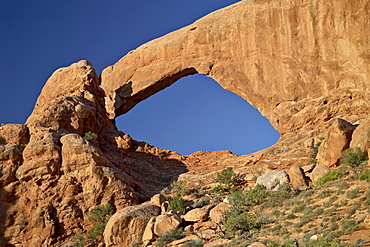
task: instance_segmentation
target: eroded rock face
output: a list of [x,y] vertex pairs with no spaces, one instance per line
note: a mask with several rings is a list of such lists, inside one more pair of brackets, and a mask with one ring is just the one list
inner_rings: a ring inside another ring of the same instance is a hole
[[[88,218],[90,209],[109,202],[118,210],[147,200],[180,177],[188,182],[207,182],[221,169],[232,166],[239,175],[268,171],[270,166],[283,168],[307,164],[309,149],[313,139],[326,135],[332,118],[342,118],[349,122],[366,117],[369,109],[369,92],[370,30],[368,26],[370,19],[370,0],[346,1],[295,0],[269,1],[245,0],[210,14],[191,25],[145,44],[128,54],[114,65],[105,69],[100,80],[89,61],[80,61],[53,73],[40,94],[33,112],[24,125],[7,125],[0,128],[0,232],[0,245],[58,246],[70,240],[72,236],[90,228]],[[196,72],[212,77],[225,89],[233,92],[248,101],[262,113],[281,134],[279,142],[272,147],[248,156],[237,156],[228,151],[208,152],[200,151],[188,156],[150,146],[146,143],[136,141],[115,127],[114,118],[128,111],[139,102],[170,85],[182,77]],[[363,125],[354,135],[353,145],[367,149],[368,145],[365,139],[368,127]],[[218,222],[222,211],[228,208],[224,205],[211,210],[210,217]],[[97,139],[86,140],[82,138],[86,132],[97,133]],[[313,180],[328,169],[320,172],[316,166]],[[154,224],[153,231],[159,231]]]
[[369,42],[370,31],[368,27],[369,17],[369,0],[360,0],[355,3],[345,1],[296,0],[292,1],[242,1],[208,15],[188,26],[147,43],[132,51],[112,66],[102,72],[102,87],[106,93],[106,105],[107,111],[112,119],[128,111],[137,103],[171,84],[183,76],[199,73],[212,77],[225,89],[233,92],[245,99],[259,110],[283,136],[289,133],[301,133],[323,127],[327,121],[333,117],[346,118],[350,121],[357,116],[362,116],[368,107],[369,85]]
[[[106,116],[103,99],[104,95],[99,86],[100,81],[90,63],[86,61],[81,61],[66,68],[60,69],[53,74],[44,87],[33,112],[27,121],[26,126],[6,125],[0,128],[0,140],[1,192],[0,213],[2,237],[0,245],[16,245],[20,242],[31,246],[52,245],[63,242],[68,236],[72,236],[91,226],[87,219],[91,208],[108,202],[118,209],[138,203],[137,183],[123,171],[114,166],[100,148],[99,135],[115,136],[123,149],[128,147],[124,143],[124,135],[120,136],[114,125]],[[80,136],[89,131],[99,134],[97,140],[86,141]],[[117,143],[114,138],[110,142]]]

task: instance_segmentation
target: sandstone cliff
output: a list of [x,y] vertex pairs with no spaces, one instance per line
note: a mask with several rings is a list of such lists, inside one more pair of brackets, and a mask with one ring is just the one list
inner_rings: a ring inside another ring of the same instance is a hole
[[[128,54],[112,66],[105,69],[99,79],[89,61],[82,61],[56,71],[46,83],[38,99],[33,112],[24,125],[7,125],[0,128],[0,146],[1,185],[0,217],[0,245],[28,246],[59,246],[74,235],[89,227],[88,212],[92,207],[108,202],[118,209],[141,202],[158,192],[180,176],[190,181],[203,181],[214,172],[227,166],[232,166],[244,173],[272,165],[283,168],[307,163],[308,147],[320,136],[325,136],[331,119],[342,118],[350,122],[367,117],[369,106],[370,14],[370,0],[349,1],[290,0],[269,1],[245,0],[210,14],[189,26],[147,43]],[[279,142],[272,147],[249,156],[236,156],[227,151],[217,152],[198,152],[189,156],[184,156],[135,141],[115,127],[114,118],[128,111],[140,101],[169,86],[182,76],[199,73],[212,77],[225,89],[233,92],[248,101],[262,113],[281,134]],[[95,140],[86,140],[82,137],[88,132],[99,134]]]

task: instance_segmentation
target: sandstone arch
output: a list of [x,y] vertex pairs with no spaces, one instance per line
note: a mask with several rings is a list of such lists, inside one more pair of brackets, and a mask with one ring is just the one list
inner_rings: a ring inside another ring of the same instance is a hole
[[249,102],[261,112],[282,135],[289,133],[300,133],[319,128],[333,117],[345,118],[362,115],[368,107],[367,101],[368,95],[370,29],[368,29],[370,1],[361,0],[354,3],[347,1],[296,0],[292,1],[281,1],[242,1],[228,7],[212,13],[197,21],[191,25],[149,42],[130,52],[115,64],[102,72],[102,86],[106,94],[106,108],[111,120],[129,110],[139,101],[171,84],[179,77],[198,72],[213,78],[225,89],[235,93]]
[[[88,224],[83,213],[100,204],[111,201],[118,209],[146,200],[145,196],[157,193],[175,179],[184,174],[183,179],[204,179],[204,168],[211,165],[214,170],[230,166],[239,167],[246,174],[271,164],[283,168],[307,163],[308,145],[317,136],[326,132],[331,118],[343,118],[348,121],[365,118],[369,111],[370,33],[370,0],[275,0],[245,0],[210,14],[189,26],[147,43],[128,54],[114,65],[104,70],[99,79],[90,63],[82,61],[54,72],[42,90],[33,112],[25,124],[28,129],[27,143],[19,143],[20,149],[5,159],[10,166],[19,168],[10,170],[3,196],[0,227],[4,237],[0,237],[0,245],[16,245],[20,243],[31,246],[48,245],[71,238],[76,230]],[[237,156],[227,152],[199,152],[187,157],[132,140],[129,136],[117,130],[111,120],[127,111],[139,101],[175,82],[179,78],[196,72],[212,77],[225,89],[232,91],[252,104],[264,115],[281,134],[280,142],[269,149],[247,156]],[[99,133],[99,139],[89,143],[80,136],[88,131]],[[198,171],[193,177],[186,171]],[[13,143],[4,143],[12,148]],[[4,141],[12,139],[0,137]]]
[[212,151],[217,150],[229,150],[234,154],[243,155],[253,153],[275,144],[280,136],[267,119],[262,117],[259,111],[252,107],[248,102],[234,94],[221,88],[219,84],[211,78],[200,74],[196,74],[181,78],[168,88],[151,96],[126,113],[116,118],[116,124],[119,129],[128,134],[135,140],[143,140],[159,148],[175,151],[183,155],[188,155],[200,150]]

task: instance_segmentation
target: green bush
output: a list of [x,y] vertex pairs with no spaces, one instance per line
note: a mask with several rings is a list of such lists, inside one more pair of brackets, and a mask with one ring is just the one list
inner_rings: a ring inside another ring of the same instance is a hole
[[248,212],[244,212],[238,215],[228,216],[227,215],[227,219],[224,225],[225,229],[226,236],[229,237],[233,237],[244,234],[245,233],[251,230],[253,230],[261,228],[262,224],[257,218],[257,216]]
[[359,228],[358,224],[356,220],[344,220],[340,222],[341,224],[342,230],[344,233],[345,234],[349,234],[353,232]]
[[224,169],[219,173],[218,173],[214,179],[215,181],[219,183],[220,184],[210,191],[212,193],[227,192],[235,188],[239,181],[236,177],[236,175],[232,169],[231,167],[228,167]]
[[346,197],[349,199],[354,199],[358,197],[359,196],[360,188],[358,187],[355,188],[351,190],[348,190],[346,193]]
[[248,190],[239,190],[232,193],[228,196],[229,201],[232,206],[239,209],[240,210],[247,210],[249,207],[260,204],[267,196],[267,191],[265,186],[261,184],[257,184],[255,187]]
[[370,169],[366,169],[368,170],[362,171],[362,172],[358,174],[358,179],[360,180],[364,180],[368,182],[370,182]]
[[75,247],[83,247],[87,244],[86,243],[84,236],[80,235],[75,235],[74,237],[75,241],[73,243],[72,241],[72,246]]
[[218,185],[214,187],[214,188],[210,190],[210,193],[216,193],[216,194],[220,193],[224,191],[224,187],[222,185],[218,184]]
[[176,228],[171,230],[168,232],[166,232],[162,235],[157,238],[157,245],[155,246],[161,247],[165,247],[165,246],[173,241],[183,238],[185,235],[185,234],[182,228]]
[[366,151],[362,152],[359,148],[350,148],[345,152],[343,153],[340,160],[341,164],[347,165],[348,166],[354,169],[359,169],[363,167],[367,162],[368,160],[367,153]]
[[170,189],[171,193],[172,193],[183,195],[189,195],[191,191],[189,187],[184,185],[183,181],[172,181],[170,185]]
[[322,239],[320,239],[318,243],[316,244],[310,245],[313,247],[337,247],[342,246],[342,247],[346,246],[350,246],[346,244],[342,244],[338,241],[334,240]]
[[234,172],[231,167],[224,168],[221,172],[216,175],[215,180],[217,182],[221,184],[227,185],[231,185],[236,182],[236,179],[234,178],[236,174]]
[[201,208],[206,205],[209,205],[210,203],[210,199],[207,197],[202,197],[199,201],[194,203],[192,207],[195,208]]
[[184,213],[186,209],[186,201],[178,194],[176,194],[170,201],[169,205],[168,210],[173,210],[182,213]]
[[184,247],[202,247],[204,245],[202,240],[191,240],[186,242],[181,246]]
[[285,243],[280,244],[274,241],[270,241],[267,246],[268,247],[296,247],[297,245],[296,241],[294,240],[288,240],[284,242]]
[[95,139],[99,136],[97,134],[89,131],[90,132],[85,133],[84,137],[82,138],[85,140],[90,141]]
[[324,184],[330,181],[336,180],[340,178],[341,176],[341,175],[338,171],[334,170],[331,171],[327,173],[319,179],[315,184],[319,186]]
[[91,216],[87,219],[90,221],[95,223],[93,227],[87,232],[88,234],[88,240],[94,242],[100,242],[102,239],[102,235],[104,231],[106,225],[111,215],[112,216],[113,215],[115,211],[113,207],[108,203],[107,204],[98,206],[98,207],[91,209],[90,212]]
[[316,159],[318,151],[318,149],[321,144],[321,142],[317,142],[319,143],[313,144],[309,147],[311,148],[309,159],[310,157],[309,161],[310,163],[315,164],[317,163],[317,159]]

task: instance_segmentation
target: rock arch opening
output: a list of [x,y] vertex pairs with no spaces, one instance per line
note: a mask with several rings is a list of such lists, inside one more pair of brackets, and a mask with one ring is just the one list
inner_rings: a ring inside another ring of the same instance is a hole
[[172,85],[156,93],[138,104],[128,112],[116,118],[117,127],[137,140],[147,142],[151,145],[177,152],[183,155],[187,155],[200,150],[208,151],[227,150],[239,155],[249,154],[266,148],[276,143],[280,135],[272,126],[267,119],[262,116],[258,110],[253,107],[245,100],[233,93],[225,90],[212,78],[199,74],[182,77]]

